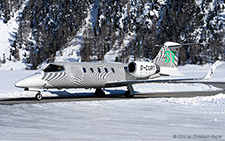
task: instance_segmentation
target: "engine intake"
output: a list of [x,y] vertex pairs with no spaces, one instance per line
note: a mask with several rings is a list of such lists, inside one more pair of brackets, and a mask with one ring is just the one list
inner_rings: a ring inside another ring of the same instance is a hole
[[135,72],[136,68],[136,63],[134,62],[132,62],[128,64],[128,71],[131,73]]
[[135,61],[128,64],[128,72],[133,76],[137,78],[149,78],[150,76],[160,72],[160,67],[157,65],[153,63],[147,62]]

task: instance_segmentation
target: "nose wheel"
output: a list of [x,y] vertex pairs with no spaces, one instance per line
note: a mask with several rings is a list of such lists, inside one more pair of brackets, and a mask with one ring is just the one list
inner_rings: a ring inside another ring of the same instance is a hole
[[41,100],[43,97],[41,93],[42,92],[38,92],[35,97],[38,101],[42,101]]

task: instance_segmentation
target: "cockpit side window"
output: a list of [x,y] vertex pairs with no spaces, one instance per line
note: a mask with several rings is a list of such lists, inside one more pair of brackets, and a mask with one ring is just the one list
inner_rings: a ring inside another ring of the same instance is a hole
[[44,69],[42,70],[45,72],[57,72],[65,70],[64,69],[64,67],[59,65],[49,64],[51,65],[49,65]]

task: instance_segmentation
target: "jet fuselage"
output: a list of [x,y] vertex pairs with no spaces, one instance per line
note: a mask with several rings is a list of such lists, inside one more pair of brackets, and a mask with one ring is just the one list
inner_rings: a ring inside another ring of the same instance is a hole
[[130,79],[133,77],[127,74],[126,76],[126,65],[118,63],[84,63],[54,63],[52,64],[51,64],[46,68],[40,71],[33,75],[19,81],[15,84],[15,86],[23,88],[36,88],[43,89],[56,88],[60,89],[65,88],[101,88],[105,87],[105,84],[110,82],[123,81]]

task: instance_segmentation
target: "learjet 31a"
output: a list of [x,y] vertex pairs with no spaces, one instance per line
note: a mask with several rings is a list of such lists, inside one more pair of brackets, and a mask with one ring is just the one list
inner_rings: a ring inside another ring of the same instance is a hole
[[105,94],[102,88],[114,87],[127,86],[128,91],[125,92],[125,97],[133,97],[135,93],[132,84],[142,83],[163,82],[187,82],[208,79],[214,74],[215,69],[220,61],[216,61],[212,66],[209,71],[204,77],[200,78],[193,78],[159,79],[155,79],[161,76],[182,76],[183,74],[179,71],[177,67],[178,63],[178,56],[181,44],[176,43],[172,42],[166,42],[160,50],[154,60],[150,61],[134,61],[127,64],[115,63],[98,63],[76,62],[66,62],[52,63],[48,64],[45,68],[33,75],[18,81],[15,84],[16,87],[23,88],[28,91],[37,91],[36,97],[37,101],[42,99],[41,91],[47,89],[88,88],[96,88],[95,95],[98,96],[104,96]]

